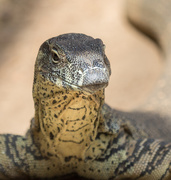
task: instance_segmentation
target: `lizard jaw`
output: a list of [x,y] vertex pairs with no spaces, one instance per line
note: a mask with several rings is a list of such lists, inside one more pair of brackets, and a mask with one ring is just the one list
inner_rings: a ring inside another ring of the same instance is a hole
[[99,90],[106,88],[108,85],[108,83],[103,83],[99,84],[89,85],[81,87],[82,89],[88,92],[93,93]]

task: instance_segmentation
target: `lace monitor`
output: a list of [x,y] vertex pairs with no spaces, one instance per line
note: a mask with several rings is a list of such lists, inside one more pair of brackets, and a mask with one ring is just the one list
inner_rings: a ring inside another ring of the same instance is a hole
[[[40,47],[36,61],[33,88],[33,96],[35,107],[35,115],[31,122],[31,126],[25,136],[6,134],[0,135],[0,179],[64,179],[69,178],[73,175],[77,175],[81,178],[90,179],[137,179],[146,180],[171,179],[171,146],[169,134],[165,131],[169,126],[159,119],[153,118],[149,120],[153,123],[149,124],[146,114],[142,112],[142,117],[138,117],[138,113],[131,114],[118,111],[111,108],[104,103],[104,89],[108,85],[109,79],[111,73],[110,64],[106,55],[104,45],[102,41],[83,34],[70,33],[61,35],[50,39],[44,42]],[[144,128],[137,123],[144,116]],[[162,126],[163,131],[153,125]],[[161,114],[161,120],[165,119],[165,115]],[[157,139],[158,136],[166,140]],[[169,120],[169,113],[167,117]]]

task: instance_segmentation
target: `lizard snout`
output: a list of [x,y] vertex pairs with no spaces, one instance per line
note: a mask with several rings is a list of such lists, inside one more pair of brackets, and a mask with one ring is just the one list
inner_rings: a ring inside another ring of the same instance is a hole
[[105,68],[94,68],[87,70],[84,74],[84,75],[82,87],[85,90],[91,92],[95,92],[101,89],[105,89],[103,88],[107,87],[109,80],[109,75],[110,77],[108,70]]

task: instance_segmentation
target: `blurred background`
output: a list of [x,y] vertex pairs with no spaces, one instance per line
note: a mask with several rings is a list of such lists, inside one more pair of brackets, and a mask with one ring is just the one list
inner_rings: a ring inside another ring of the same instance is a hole
[[34,116],[34,109],[32,97],[32,85],[34,68],[34,64],[40,45],[46,40],[50,38],[61,34],[73,32],[78,33],[83,33],[97,38],[101,38],[106,46],[106,53],[111,63],[112,75],[110,79],[110,83],[106,90],[106,102],[114,108],[126,111],[131,111],[144,102],[159,77],[162,67],[162,63],[160,55],[156,46],[147,38],[133,28],[127,21],[125,12],[125,4],[124,0],[81,0],[83,1],[75,0],[70,1],[66,0],[36,0],[0,0],[0,133],[9,133],[24,134],[29,127],[30,123],[30,119]]

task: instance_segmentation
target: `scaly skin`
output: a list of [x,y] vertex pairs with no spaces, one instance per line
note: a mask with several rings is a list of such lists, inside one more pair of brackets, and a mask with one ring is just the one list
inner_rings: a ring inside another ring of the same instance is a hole
[[94,39],[83,34],[65,34],[45,41],[40,48],[35,65],[35,71],[33,87],[33,97],[35,105],[35,115],[31,122],[31,126],[25,137],[14,135],[1,135],[0,138],[0,179],[8,179],[12,178],[25,179],[31,179],[35,178],[46,179],[70,178],[70,174],[76,174],[81,177],[91,179],[151,179],[171,179],[171,144],[161,140],[149,139],[150,135],[134,126],[131,119],[124,117],[118,112],[112,109],[104,103],[104,89],[108,83],[111,71],[109,62],[105,54],[103,42],[99,39]]

